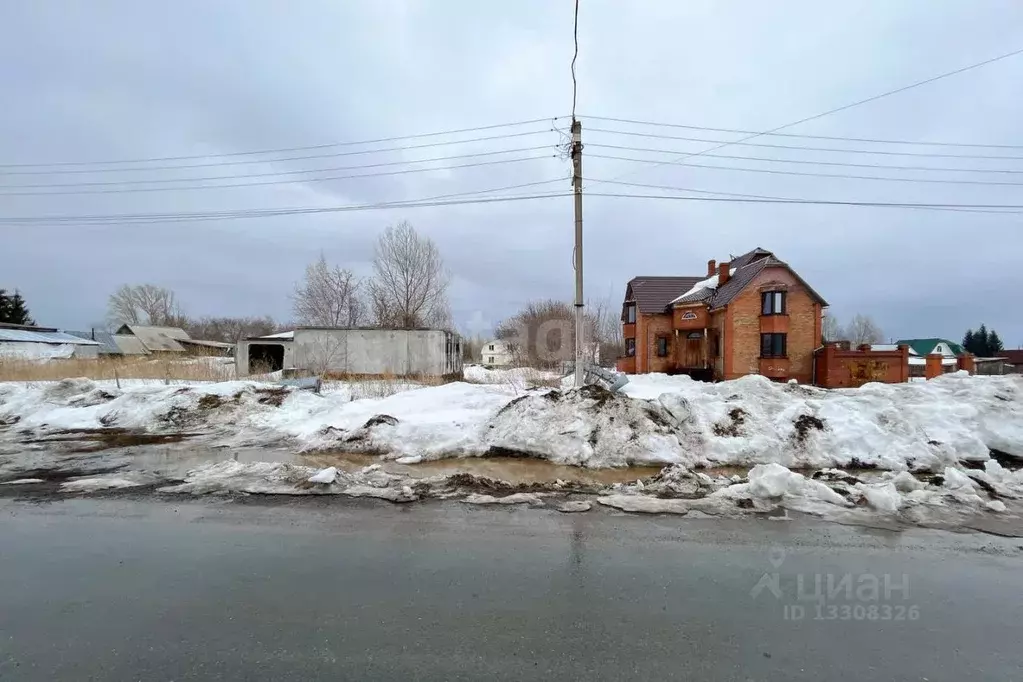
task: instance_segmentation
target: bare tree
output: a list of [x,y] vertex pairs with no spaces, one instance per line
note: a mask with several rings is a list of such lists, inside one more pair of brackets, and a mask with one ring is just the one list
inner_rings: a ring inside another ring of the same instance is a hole
[[364,323],[366,316],[366,307],[360,296],[362,285],[358,278],[349,270],[336,266],[331,267],[321,252],[319,259],[307,266],[304,281],[297,285],[292,296],[294,316],[300,324],[333,327],[354,327]]
[[419,235],[411,224],[405,221],[388,228],[376,244],[374,256],[374,275],[369,285],[370,302],[377,326],[389,328],[412,328],[426,326],[449,328],[451,324],[451,315],[446,295],[449,279],[437,246],[429,237]]
[[624,353],[624,340],[620,306],[614,302],[613,294],[609,293],[607,296],[587,305],[587,316],[592,327],[592,341],[597,344],[600,360],[605,361],[613,360]]
[[182,326],[192,338],[199,339],[234,343],[243,338],[268,335],[280,330],[281,326],[270,317],[206,317],[190,319]]
[[846,329],[846,334],[847,338],[853,345],[868,344],[875,344],[880,343],[883,339],[883,335],[881,330],[871,317],[860,314],[856,314],[852,319]]
[[339,375],[347,372],[348,333],[344,333],[343,338],[333,334],[315,336],[312,340],[302,343],[296,350],[296,356],[297,362],[301,363],[303,369],[322,379],[328,378],[332,375]]
[[[530,302],[516,314],[498,324],[494,335],[506,344],[516,364],[541,368],[558,368],[562,362],[574,359],[574,306],[570,303],[553,299],[545,299]],[[584,336],[586,346],[591,352],[586,359],[592,362],[599,351],[599,342],[598,321],[591,313],[585,317]]]
[[824,342],[832,342],[844,340],[846,335],[844,330],[836,317],[827,313],[824,317],[822,327],[822,336]]
[[153,284],[144,284],[140,285],[122,285],[108,298],[108,319],[112,325],[131,324],[165,326],[179,326],[186,322],[185,317],[173,291]]

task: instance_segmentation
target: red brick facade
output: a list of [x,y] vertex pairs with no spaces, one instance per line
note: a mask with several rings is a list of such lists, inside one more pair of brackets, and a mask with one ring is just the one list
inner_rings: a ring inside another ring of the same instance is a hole
[[[811,383],[814,372],[814,351],[821,346],[823,300],[785,264],[772,258],[755,269],[757,274],[745,277],[739,291],[735,293],[739,280],[732,283],[727,302],[715,306],[716,294],[705,301],[669,303],[662,312],[636,314],[636,325],[624,324],[623,331],[626,339],[634,339],[635,355],[621,359],[618,370],[630,373],[662,372],[667,373],[688,373],[714,379],[731,379],[750,374],[760,374],[779,380],[795,379],[803,383]],[[734,275],[729,272],[730,263],[722,263],[716,270],[718,275],[717,292],[721,293]],[[763,315],[763,295],[780,295],[781,311]],[[766,357],[762,357],[762,343],[775,343]],[[708,274],[714,266],[708,263]]]

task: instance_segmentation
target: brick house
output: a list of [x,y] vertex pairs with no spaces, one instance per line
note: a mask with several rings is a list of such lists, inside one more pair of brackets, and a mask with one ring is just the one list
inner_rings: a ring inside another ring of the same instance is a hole
[[777,380],[795,379],[805,384],[813,380],[814,352],[822,343],[822,312],[827,303],[788,265],[775,257],[771,252],[757,248],[726,263],[709,262],[706,277],[635,277],[627,284],[622,316],[625,356],[618,360],[618,370],[628,373],[685,373],[701,379],[731,379],[750,374],[761,374]]

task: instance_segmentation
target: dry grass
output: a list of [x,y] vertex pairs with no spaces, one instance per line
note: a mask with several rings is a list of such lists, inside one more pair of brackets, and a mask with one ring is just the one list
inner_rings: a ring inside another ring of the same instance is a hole
[[177,356],[83,359],[37,361],[0,359],[0,381],[50,381],[71,378],[86,378],[96,380],[139,379],[173,381],[179,380],[192,381],[222,381],[235,379],[234,363],[227,358],[185,357]]

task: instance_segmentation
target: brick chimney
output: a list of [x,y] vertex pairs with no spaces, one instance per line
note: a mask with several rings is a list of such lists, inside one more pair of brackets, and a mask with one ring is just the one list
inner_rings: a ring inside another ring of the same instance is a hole
[[708,278],[713,277],[716,271],[716,260],[714,259],[708,260],[707,275]]
[[730,262],[725,262],[718,265],[718,286],[719,288],[728,282],[730,275]]

